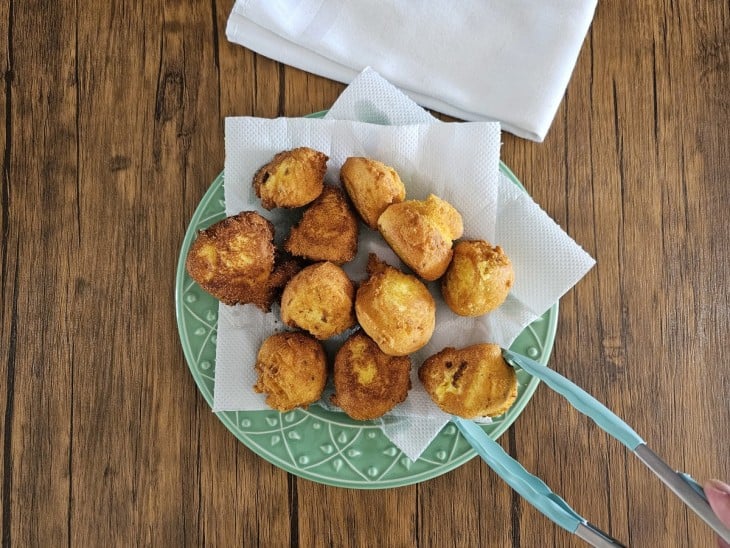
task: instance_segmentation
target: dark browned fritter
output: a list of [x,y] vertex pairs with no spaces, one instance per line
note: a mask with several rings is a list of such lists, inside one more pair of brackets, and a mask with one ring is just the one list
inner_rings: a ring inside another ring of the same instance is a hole
[[335,393],[332,397],[332,402],[339,407],[350,417],[357,420],[365,420],[378,418],[406,399],[408,391],[411,387],[410,376],[411,362],[408,356],[389,356],[381,351],[376,343],[360,329],[348,338],[336,354],[334,368],[334,379]]
[[357,251],[358,229],[358,222],[354,213],[350,208],[344,193],[340,188],[326,185],[322,193],[305,211],[299,224],[292,229],[284,247],[291,254],[314,261],[328,261],[340,265],[353,259]]
[[189,274],[203,289],[222,302],[229,305],[251,303],[268,312],[278,292],[299,268],[295,261],[286,261],[279,265],[275,265],[275,249],[273,243],[274,229],[272,223],[255,212],[249,211],[226,218],[199,232],[188,253],[186,260],[186,268]]

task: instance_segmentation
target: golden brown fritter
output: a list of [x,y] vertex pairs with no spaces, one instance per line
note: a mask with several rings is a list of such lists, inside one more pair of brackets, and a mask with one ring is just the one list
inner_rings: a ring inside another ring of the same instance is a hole
[[378,418],[406,399],[408,391],[411,387],[410,376],[411,362],[407,356],[389,356],[382,352],[374,341],[362,331],[358,331],[349,337],[336,354],[334,368],[334,381],[335,393],[330,400],[338,406],[350,417],[357,420],[366,420]]
[[321,195],[306,209],[300,222],[297,226],[293,227],[284,245],[285,249],[294,255],[315,261],[329,261],[340,265],[353,259],[357,253],[358,233],[358,223],[355,215],[348,204],[344,193],[340,188],[326,185]]
[[515,371],[503,359],[500,347],[494,344],[478,344],[461,349],[447,348],[427,359],[419,369],[419,377],[426,390],[437,405],[445,412],[467,418],[471,418],[501,415],[509,409],[517,397],[517,381]]
[[289,281],[284,290],[281,300],[281,319],[288,326],[301,328],[321,340],[326,339],[343,332],[355,324],[353,306],[355,289],[353,283],[339,266],[329,262],[319,262],[303,269]]
[[464,230],[461,216],[455,208],[447,202],[433,195],[429,195],[425,201],[410,200],[390,205],[381,215],[378,220],[378,227],[381,234],[394,251],[417,275],[428,281],[432,281],[442,276],[451,261],[453,240],[459,238]]
[[304,407],[320,399],[327,377],[327,368],[325,352],[320,342],[310,336],[300,332],[285,332],[272,335],[265,340],[259,350],[255,366],[259,378],[253,388],[257,392],[267,394],[266,404],[280,411],[286,411],[299,407]]
[[452,260],[441,282],[442,294],[449,307],[457,314],[464,316],[479,316],[497,308],[505,301],[514,282],[514,273],[511,262],[500,246],[492,246],[484,240],[469,240],[456,243]]
[[270,210],[276,207],[287,208],[301,207],[315,200],[322,191],[328,157],[319,151],[306,147],[302,147],[280,152],[268,163],[259,169],[253,179],[253,186],[256,194],[261,200],[263,207]]
[[294,261],[289,261],[277,266],[275,262],[275,249],[273,243],[274,229],[272,224],[256,212],[248,211],[224,219],[199,232],[196,239],[190,247],[186,261],[186,268],[189,274],[203,289],[222,302],[229,305],[253,303],[264,311],[268,311],[278,291],[299,268]]
[[369,278],[357,289],[355,304],[356,316],[362,328],[376,343],[383,352],[392,356],[404,356],[421,348],[431,339],[435,325],[435,302],[425,285],[414,276],[406,274],[378,259],[375,255],[371,253],[368,263]]
[[401,202],[405,199],[405,188],[398,174],[393,168],[378,161],[362,157],[348,157],[342,166],[340,172],[340,179],[352,202],[365,224],[377,231],[377,222],[379,217],[390,204]]

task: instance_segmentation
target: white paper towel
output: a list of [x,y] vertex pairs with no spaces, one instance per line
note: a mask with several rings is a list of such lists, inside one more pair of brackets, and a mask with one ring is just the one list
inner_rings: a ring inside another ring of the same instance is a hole
[[[283,210],[263,211],[250,185],[254,172],[277,152],[299,146],[310,146],[330,155],[326,180],[337,185],[339,169],[347,156],[361,155],[376,158],[396,168],[405,183],[408,198],[424,198],[430,191],[453,203],[464,217],[465,237],[482,238],[503,247],[514,263],[515,284],[508,300],[496,311],[480,318],[463,318],[452,313],[442,301],[436,284],[430,285],[437,302],[437,327],[428,346],[413,355],[413,387],[406,401],[395,408],[383,423],[383,432],[414,461],[450,418],[434,405],[417,380],[416,369],[425,358],[447,346],[460,346],[489,340],[507,348],[524,327],[547,310],[590,269],[594,261],[541,210],[534,201],[499,172],[499,126],[493,123],[439,123],[375,72],[368,70],[358,77],[329,111],[328,118],[357,118],[396,126],[389,126],[343,120],[231,118],[226,119],[225,212],[232,215],[242,210],[257,210],[276,224],[278,240],[285,238],[292,216]],[[218,328],[214,411],[267,409],[263,397],[250,388],[256,381],[252,365],[261,342],[270,334],[284,327],[278,319],[278,308],[267,314],[250,305],[232,307],[220,305]],[[353,280],[364,279],[364,259],[371,250],[396,267],[402,264],[377,234],[361,225],[358,258],[344,267]],[[331,354],[344,337],[327,343]]]

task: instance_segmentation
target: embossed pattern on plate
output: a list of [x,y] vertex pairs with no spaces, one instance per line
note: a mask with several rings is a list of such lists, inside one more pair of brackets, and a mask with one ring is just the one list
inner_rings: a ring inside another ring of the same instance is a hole
[[[329,485],[365,489],[376,489],[402,486],[430,479],[454,469],[474,457],[475,453],[453,424],[446,425],[417,461],[410,460],[382,433],[376,421],[356,421],[339,412],[328,411],[314,404],[307,409],[281,413],[274,411],[238,412],[223,412],[215,414],[231,432],[250,449],[271,463],[298,476]],[[218,302],[199,287],[188,275],[185,269],[185,258],[198,230],[202,229],[225,217],[223,178],[223,173],[215,179],[194,213],[183,242],[177,268],[175,301],[179,333],[183,349],[191,374],[208,405],[212,407],[215,365]],[[547,363],[555,336],[559,308],[556,304],[524,330],[510,348],[543,363]],[[540,381],[518,369],[518,398],[509,411],[482,428],[496,440],[516,419],[532,396]],[[521,188],[519,181],[505,165],[501,163],[500,170]]]

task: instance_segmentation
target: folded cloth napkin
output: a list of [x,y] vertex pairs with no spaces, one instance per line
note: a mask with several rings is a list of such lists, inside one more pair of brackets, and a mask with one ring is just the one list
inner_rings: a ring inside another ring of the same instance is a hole
[[543,140],[560,104],[594,13],[597,0],[469,0],[421,4],[408,0],[379,0],[375,2],[343,2],[339,0],[237,0],[230,15],[226,32],[229,40],[280,62],[348,84],[364,67],[371,66],[421,105],[463,120],[497,120],[508,132],[537,141]]
[[[450,418],[432,403],[417,379],[416,370],[424,358],[448,345],[461,346],[490,340],[507,348],[525,326],[547,310],[592,267],[594,261],[540,209],[538,205],[499,171],[499,125],[492,123],[441,124],[370,68],[357,77],[335,103],[325,119],[266,119],[246,117],[226,119],[225,202],[228,215],[255,208],[275,224],[279,238],[285,235],[290,218],[280,210],[264,211],[250,188],[254,171],[279,151],[297,146],[310,146],[329,154],[327,182],[337,184],[339,168],[348,155],[372,156],[395,167],[404,180],[409,198],[424,198],[430,191],[452,202],[464,216],[465,237],[479,237],[502,245],[514,264],[516,279],[509,300],[494,313],[475,319],[455,316],[441,301],[437,287],[431,290],[438,304],[437,329],[429,345],[413,356],[413,387],[406,401],[388,414],[380,424],[386,436],[415,461]],[[231,307],[221,304],[219,310],[213,411],[267,409],[263,397],[250,388],[256,380],[252,365],[263,338],[282,328],[276,310],[266,315],[251,305]],[[374,232],[362,228],[359,244],[359,259],[344,266],[353,281],[365,277],[363,258],[372,250],[392,265],[401,266],[397,258]],[[340,341],[332,341],[328,346],[332,352]]]

